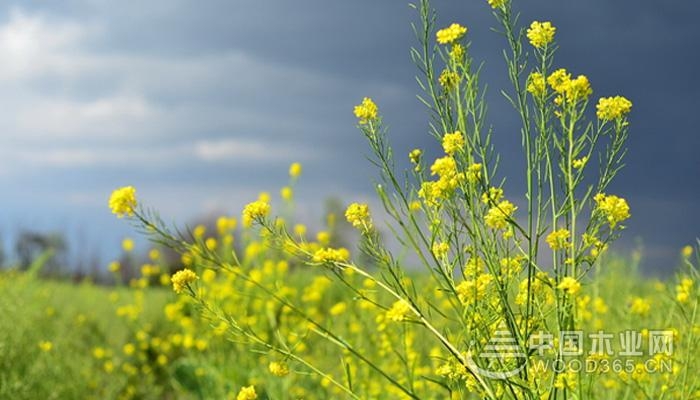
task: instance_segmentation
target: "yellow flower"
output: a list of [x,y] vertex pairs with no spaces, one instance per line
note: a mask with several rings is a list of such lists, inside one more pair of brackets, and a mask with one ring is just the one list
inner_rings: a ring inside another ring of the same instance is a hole
[[470,182],[474,183],[480,180],[481,176],[482,164],[478,163],[473,163],[475,164],[470,165],[467,170],[467,180]]
[[531,25],[527,32],[527,36],[531,44],[536,48],[541,48],[545,47],[554,40],[554,36],[556,29],[550,22],[542,22],[534,21]]
[[456,131],[454,132],[445,134],[442,139],[442,145],[444,150],[447,155],[452,155],[456,152],[464,147],[465,143],[464,137],[460,131]]
[[407,315],[411,312],[411,308],[409,303],[405,300],[402,299],[395,302],[392,306],[386,313],[386,318],[392,321],[396,322],[400,322],[405,320]]
[[574,102],[586,99],[592,94],[592,89],[589,82],[587,77],[583,75],[579,75],[577,78],[570,80],[566,86],[565,94],[568,101]]
[[573,168],[578,169],[579,169],[583,168],[586,164],[588,160],[588,156],[585,156],[579,159],[573,160],[572,164]]
[[371,98],[365,97],[360,105],[355,106],[354,111],[355,116],[359,119],[359,124],[367,124],[369,121],[376,120],[378,115],[378,108]]
[[114,261],[110,263],[108,267],[109,271],[115,273],[120,271],[121,270],[121,266],[120,262],[116,261]]
[[293,191],[291,187],[287,186],[284,186],[280,191],[280,195],[282,199],[286,201],[290,201],[292,199],[293,195]]
[[597,116],[599,119],[604,121],[617,119],[622,117],[631,111],[632,103],[624,97],[620,96],[601,98],[596,106],[597,110]]
[[454,42],[458,40],[464,36],[467,32],[467,28],[460,25],[456,23],[452,23],[449,27],[437,31],[436,35],[436,39],[438,43],[443,44],[449,44]]
[[687,245],[682,248],[681,253],[684,258],[689,258],[692,256],[693,252],[693,247],[689,245]]
[[53,349],[53,345],[52,342],[48,341],[40,341],[38,344],[39,348],[44,352],[49,352]]
[[349,259],[350,255],[348,250],[344,248],[332,249],[334,248],[322,248],[315,252],[312,258],[313,262],[322,263],[345,262]]
[[607,195],[600,193],[593,197],[597,204],[597,209],[605,216],[609,223],[611,228],[613,228],[619,223],[629,218],[630,216],[630,209],[625,199],[612,195]]
[[283,362],[270,362],[268,369],[274,375],[278,377],[282,377],[288,375],[289,373],[289,368],[287,364]]
[[337,316],[343,314],[347,309],[347,304],[344,302],[338,302],[329,309],[329,314],[333,316]]
[[291,178],[297,178],[301,175],[302,171],[302,166],[299,162],[295,162],[290,165],[289,172],[289,174]]
[[437,242],[433,244],[432,248],[433,254],[434,254],[436,258],[441,259],[445,257],[449,251],[450,248],[448,243],[442,242]]
[[683,278],[680,283],[680,284],[676,286],[676,294],[677,292],[676,299],[681,303],[687,303],[691,296],[692,290],[694,285],[694,281],[690,278]]
[[368,230],[371,229],[372,225],[369,208],[367,204],[352,203],[348,207],[345,214],[347,221],[352,224],[356,228],[360,228],[364,230]]
[[250,385],[252,386],[243,387],[239,392],[236,398],[236,400],[256,400],[258,397],[256,392],[254,386]]
[[558,93],[563,94],[566,90],[571,80],[571,74],[566,71],[567,70],[562,68],[555,71],[547,77],[547,82],[554,91]]
[[481,197],[481,201],[485,204],[495,203],[501,199],[504,193],[503,189],[494,187],[490,187],[488,191],[488,192],[483,193]]
[[566,229],[560,229],[550,233],[546,238],[546,241],[552,250],[560,250],[566,248],[568,244],[568,240],[570,237],[570,231]]
[[127,186],[114,190],[112,193],[109,200],[109,206],[112,212],[120,218],[124,216],[132,216],[137,205],[136,194],[136,189],[132,186]]
[[134,246],[134,241],[130,238],[124,238],[122,242],[122,249],[126,252],[130,252],[133,250]]
[[503,7],[506,3],[507,0],[488,0],[488,4],[494,9]]
[[440,158],[436,159],[431,167],[431,175],[437,175],[441,177],[451,177],[457,174],[457,166],[456,162],[454,158],[450,156]]
[[507,200],[503,200],[493,207],[489,209],[484,219],[486,225],[492,229],[501,230],[506,228],[506,223],[508,218],[511,218],[514,213],[517,209],[517,207]]
[[228,232],[232,231],[236,228],[237,222],[236,218],[230,217],[222,216],[217,219],[216,224],[219,235],[223,235]]
[[460,75],[457,73],[448,69],[444,69],[441,73],[438,79],[439,84],[446,90],[451,90],[458,86],[460,79]]
[[538,72],[534,72],[529,76],[526,90],[536,98],[540,98],[544,95],[546,88],[546,81],[545,76]]
[[255,201],[246,205],[243,211],[243,223],[245,227],[250,227],[254,221],[261,219],[269,215],[270,211],[270,206],[267,202],[260,200]]
[[465,53],[466,53],[464,48],[461,44],[457,43],[454,43],[451,49],[449,54],[451,59],[455,62],[457,63],[461,63],[464,57]]
[[651,308],[651,304],[650,300],[639,297],[635,297],[631,300],[630,307],[630,313],[635,314],[642,316],[646,316],[649,312]]
[[198,279],[198,278],[195,272],[186,268],[175,273],[171,278],[173,288],[176,293],[182,293],[188,285]]
[[123,351],[125,355],[132,355],[134,354],[136,349],[134,344],[130,343],[128,343],[123,346]]
[[575,278],[567,276],[562,279],[557,288],[572,295],[576,294],[580,291],[581,285]]

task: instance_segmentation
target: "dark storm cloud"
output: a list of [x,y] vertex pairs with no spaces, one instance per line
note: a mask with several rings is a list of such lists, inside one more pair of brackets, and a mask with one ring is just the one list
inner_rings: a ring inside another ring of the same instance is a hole
[[[0,118],[6,163],[0,163],[0,180],[13,191],[11,215],[24,215],[41,205],[40,194],[64,199],[64,214],[87,220],[105,221],[104,198],[111,188],[128,182],[138,185],[161,208],[187,219],[203,207],[225,205],[234,211],[255,192],[284,185],[286,164],[299,158],[305,163],[307,190],[321,196],[337,192],[352,196],[369,196],[374,172],[362,157],[368,150],[355,125],[351,107],[364,96],[372,96],[380,104],[399,156],[414,147],[438,148],[426,134],[428,117],[416,99],[415,67],[410,64],[408,50],[415,42],[410,26],[418,17],[405,1],[294,1],[224,0],[200,2],[179,0],[137,1],[73,0],[59,2],[29,1],[8,2],[0,11],[0,25],[34,26],[28,37],[44,34],[45,47],[16,55],[28,63],[0,70],[4,90],[0,100],[9,110]],[[649,267],[668,269],[678,249],[698,236],[699,214],[693,208],[700,189],[699,123],[697,110],[700,27],[694,21],[700,5],[689,1],[513,1],[523,10],[521,21],[550,20],[558,27],[558,66],[589,76],[596,96],[623,94],[634,101],[628,165],[611,189],[630,199],[633,212],[625,245],[632,246],[634,237],[643,237],[650,256]],[[440,26],[457,20],[468,26],[474,58],[486,62],[482,80],[489,85],[489,119],[495,130],[495,140],[504,159],[501,171],[515,191],[522,172],[517,115],[498,93],[507,86],[501,53],[504,38],[490,30],[494,23],[485,1],[435,1]],[[170,199],[175,193],[198,193],[174,208]],[[235,149],[250,149],[245,158]],[[265,157],[260,145],[276,157]],[[83,214],[74,212],[75,204],[80,204]]]

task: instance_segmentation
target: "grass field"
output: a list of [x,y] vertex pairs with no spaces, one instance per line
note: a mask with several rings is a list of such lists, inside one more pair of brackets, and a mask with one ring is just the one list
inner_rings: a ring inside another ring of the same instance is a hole
[[[297,327],[287,332],[299,353],[329,374],[325,378],[310,374],[308,367],[291,359],[286,362],[292,373],[281,377],[271,372],[269,362],[282,360],[258,346],[243,345],[241,337],[232,335],[214,317],[198,308],[191,299],[157,283],[146,287],[114,287],[41,280],[26,272],[5,271],[0,274],[0,308],[3,316],[0,331],[0,398],[24,399],[157,398],[234,398],[242,386],[254,385],[260,398],[288,399],[295,398],[320,399],[345,397],[328,379],[355,379],[354,390],[366,399],[404,398],[400,392],[389,390],[379,375],[348,358],[346,352],[328,345],[317,331]],[[668,398],[698,398],[700,388],[694,373],[700,362],[697,350],[700,322],[692,310],[677,301],[676,278],[665,282],[638,276],[633,258],[604,258],[598,276],[585,283],[577,304],[586,335],[601,329],[616,334],[611,346],[619,353],[618,333],[630,330],[648,335],[647,330],[670,329],[676,334],[670,370],[638,375],[621,364],[620,371],[592,372],[590,376],[591,399],[665,398],[664,393],[676,393]],[[388,371],[409,368],[404,380],[425,398],[448,398],[450,393],[439,382],[442,357],[438,344],[430,337],[414,334],[385,318],[387,311],[364,303],[318,268],[289,272],[285,264],[265,263],[246,272],[256,279],[285,281],[278,288],[299,300],[316,319]],[[237,319],[268,330],[279,311],[274,304],[245,293],[245,283],[238,282],[225,273],[205,273],[198,290],[216,292],[206,296]],[[413,276],[416,287],[431,285],[423,276]],[[648,357],[628,357],[637,368]]]

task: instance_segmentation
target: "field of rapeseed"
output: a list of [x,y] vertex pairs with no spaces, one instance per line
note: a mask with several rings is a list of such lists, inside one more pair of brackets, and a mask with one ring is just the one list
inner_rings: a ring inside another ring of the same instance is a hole
[[[498,168],[498,150],[493,146],[479,64],[470,54],[469,28],[459,23],[437,28],[434,9],[424,0],[414,6],[421,20],[415,29],[419,43],[410,53],[420,72],[418,81],[430,121],[430,133],[442,148],[442,155],[430,160],[421,148],[410,152],[411,171],[398,171],[379,106],[368,96],[353,107],[358,129],[370,145],[370,161],[378,167],[377,195],[384,210],[373,210],[365,203],[349,203],[343,213],[327,215],[325,227],[315,232],[295,219],[294,186],[302,176],[302,166],[295,162],[289,169],[290,182],[274,198],[267,192],[242,207],[240,216],[220,216],[213,231],[199,225],[190,231],[165,224],[156,211],[141,202],[133,186],[118,187],[109,198],[110,211],[132,224],[156,244],[135,278],[123,283],[120,262],[110,264],[116,286],[39,281],[40,260],[26,272],[9,270],[0,275],[0,309],[7,311],[0,338],[0,397],[14,398],[384,399],[700,399],[699,360],[700,332],[697,247],[685,246],[679,254],[677,275],[665,281],[645,279],[637,272],[638,255],[616,257],[611,249],[632,213],[626,199],[609,191],[611,182],[623,171],[632,102],[621,95],[593,98],[593,85],[586,76],[573,74],[556,63],[556,27],[550,22],[534,21],[521,28],[510,0],[487,0],[507,47],[504,54],[512,87],[502,92],[520,117],[524,172],[526,193],[510,193]],[[343,247],[338,224],[352,225],[359,238],[354,248]],[[177,254],[176,266],[165,262],[164,252]],[[126,258],[134,245],[127,239],[123,245]],[[386,245],[387,234],[400,245]]]

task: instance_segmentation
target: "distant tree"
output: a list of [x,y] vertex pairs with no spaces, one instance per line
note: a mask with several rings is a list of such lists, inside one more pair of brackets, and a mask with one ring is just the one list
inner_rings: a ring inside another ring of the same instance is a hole
[[5,245],[1,235],[0,237],[0,267],[3,267],[5,264]]
[[20,234],[16,242],[15,249],[20,269],[26,270],[32,263],[36,259],[48,251],[53,251],[53,255],[46,263],[43,267],[44,271],[51,274],[57,273],[63,265],[65,265],[67,253],[67,244],[64,236],[60,233],[45,233],[26,231]]

